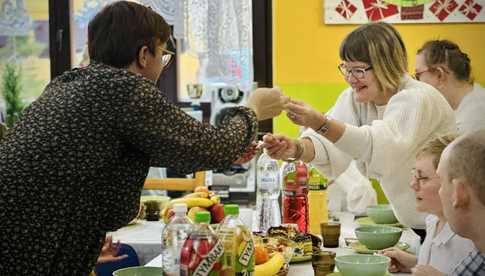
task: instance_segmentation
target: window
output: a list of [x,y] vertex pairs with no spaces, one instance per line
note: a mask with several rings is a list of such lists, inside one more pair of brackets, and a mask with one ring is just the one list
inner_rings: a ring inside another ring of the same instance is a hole
[[[48,1],[26,0],[0,0],[0,74],[3,80],[6,64],[12,65],[20,75],[19,82],[21,89],[20,96],[25,105],[36,99],[42,92],[47,83],[50,81],[50,64],[49,41],[49,24]],[[2,110],[3,97],[0,97],[0,110]]]

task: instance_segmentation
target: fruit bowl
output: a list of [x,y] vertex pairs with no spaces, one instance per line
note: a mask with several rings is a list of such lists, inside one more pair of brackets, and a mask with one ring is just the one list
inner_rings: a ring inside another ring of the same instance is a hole
[[380,224],[391,224],[396,223],[398,222],[394,214],[393,210],[391,206],[387,204],[378,204],[380,205],[375,205],[367,207],[366,212],[367,214],[375,223]]
[[346,255],[342,256],[337,256],[335,259],[336,265],[338,269],[343,276],[353,276],[357,275],[362,276],[382,276],[386,274],[390,262],[390,258],[380,255]]
[[402,234],[402,229],[397,227],[385,226],[379,226],[361,226],[355,229],[355,234],[358,240],[363,244],[369,249],[374,250],[378,250],[388,248],[394,246],[399,240]]

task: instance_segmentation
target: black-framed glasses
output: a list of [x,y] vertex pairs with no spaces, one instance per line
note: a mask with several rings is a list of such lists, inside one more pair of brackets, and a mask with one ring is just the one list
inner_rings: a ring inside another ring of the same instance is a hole
[[415,77],[413,78],[419,81],[422,74],[426,72],[429,72],[433,70],[433,68],[429,68],[424,70],[417,72],[419,71],[416,71],[413,77]]
[[176,44],[174,39],[173,36],[169,36],[169,39],[168,39],[164,49],[162,49],[162,55],[161,59],[163,68],[165,68],[169,66],[174,59],[175,55],[176,55],[175,51],[176,47]]
[[412,179],[416,181],[419,185],[421,185],[426,182],[432,179],[440,177],[439,176],[435,174],[435,175],[430,177],[428,176],[422,176],[416,169],[412,169],[411,171],[411,175]]
[[166,49],[162,49],[162,55],[161,57],[162,67],[165,68],[169,66],[174,58],[175,54],[176,53]]
[[366,67],[368,68],[349,68],[343,63],[342,63],[338,65],[338,68],[342,75],[346,78],[350,75],[358,79],[362,79],[366,77],[365,76],[366,72],[373,69],[373,67],[371,66]]

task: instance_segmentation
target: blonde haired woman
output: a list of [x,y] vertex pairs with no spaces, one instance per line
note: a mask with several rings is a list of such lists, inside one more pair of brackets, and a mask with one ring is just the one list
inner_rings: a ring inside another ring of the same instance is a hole
[[337,177],[347,169],[352,160],[356,161],[360,170],[364,175],[378,179],[400,222],[410,227],[424,230],[424,215],[417,212],[413,192],[408,184],[411,179],[409,172],[414,164],[414,158],[419,148],[432,139],[456,131],[453,112],[446,100],[438,91],[431,86],[412,79],[407,73],[407,56],[404,44],[399,34],[391,25],[384,23],[370,23],[359,27],[350,33],[341,44],[340,57],[343,61],[338,67],[350,87],[342,92],[332,109],[325,115],[302,102],[291,100],[286,105],[287,115],[295,123],[309,128],[299,139],[293,140],[281,135],[265,135],[263,144],[273,158],[282,159],[294,158],[310,162],[331,179]]

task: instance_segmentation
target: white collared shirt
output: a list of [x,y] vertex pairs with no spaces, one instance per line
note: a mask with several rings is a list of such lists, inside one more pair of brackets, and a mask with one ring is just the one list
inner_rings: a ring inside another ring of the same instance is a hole
[[447,274],[451,272],[453,268],[472,251],[475,250],[475,246],[471,240],[461,237],[452,231],[448,223],[445,224],[440,232],[436,233],[438,221],[438,217],[433,215],[428,215],[426,218],[426,227],[427,235],[419,251],[418,258],[418,265],[430,265],[437,269],[443,273]]

